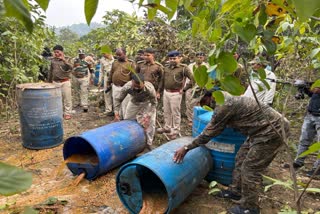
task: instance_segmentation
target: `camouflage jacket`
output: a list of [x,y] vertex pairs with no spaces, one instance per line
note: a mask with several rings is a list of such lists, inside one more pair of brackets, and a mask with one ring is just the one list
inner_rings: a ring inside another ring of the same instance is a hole
[[271,139],[279,138],[279,135],[273,130],[272,125],[281,135],[281,124],[284,120],[284,126],[287,133],[290,126],[288,120],[275,110],[267,105],[261,103],[261,108],[264,113],[262,113],[258,105],[254,99],[249,97],[244,97],[232,96],[226,92],[223,92],[225,99],[224,105],[217,105],[214,110],[214,113],[211,120],[204,130],[187,148],[194,148],[202,144],[206,144],[212,138],[218,135],[227,127],[233,128],[237,130],[241,133],[251,138],[255,138],[257,142],[263,143],[268,141]]

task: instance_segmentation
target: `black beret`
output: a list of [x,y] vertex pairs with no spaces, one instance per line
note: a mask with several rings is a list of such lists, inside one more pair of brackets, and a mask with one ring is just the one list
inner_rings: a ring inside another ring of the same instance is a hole
[[61,45],[57,45],[53,47],[53,50],[58,50],[63,51],[64,50],[62,46]]
[[197,52],[196,55],[197,56],[205,56],[205,53],[201,52]]
[[175,50],[174,51],[170,51],[167,56],[169,57],[173,57],[180,56],[180,52]]
[[139,50],[138,49],[137,54],[144,54],[144,51],[143,50]]
[[155,50],[152,48],[147,48],[147,50],[146,48],[144,52],[147,53],[155,54]]

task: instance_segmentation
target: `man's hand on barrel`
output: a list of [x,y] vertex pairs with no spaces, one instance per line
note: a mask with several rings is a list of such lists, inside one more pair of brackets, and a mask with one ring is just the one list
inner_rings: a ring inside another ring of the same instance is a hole
[[176,163],[181,163],[183,161],[184,157],[188,151],[187,147],[185,146],[183,147],[182,147],[175,151],[174,158],[173,156],[173,161]]

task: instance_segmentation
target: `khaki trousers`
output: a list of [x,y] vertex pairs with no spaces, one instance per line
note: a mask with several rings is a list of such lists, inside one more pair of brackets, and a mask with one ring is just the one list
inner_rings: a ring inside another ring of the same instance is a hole
[[76,100],[79,100],[79,96],[80,98],[80,104],[83,108],[87,108],[88,106],[88,98],[89,92],[88,94],[89,81],[88,76],[86,76],[82,78],[73,78],[74,82],[76,96]]
[[[111,89],[108,93],[104,93],[105,108],[105,112],[108,113],[112,112],[113,110],[113,104],[112,95],[112,91]],[[105,91],[107,87],[107,83],[108,77],[105,73],[104,78],[104,91]]]
[[[121,118],[124,118],[125,113],[127,108],[128,103],[131,98],[131,95],[128,94],[125,98],[121,103],[120,109],[119,113]],[[122,87],[121,86],[117,86],[113,84],[112,85],[112,93],[113,103],[115,103],[115,99],[120,96],[121,91]]]
[[69,79],[68,81],[62,82],[57,82],[53,81],[53,83],[57,86],[61,87],[62,96],[63,102],[64,111],[64,115],[71,115],[72,111],[72,99],[71,86],[71,82]]
[[181,109],[182,93],[178,92],[168,92],[164,90],[163,100],[164,116],[164,120],[165,124],[164,127],[165,129],[169,129],[171,130],[171,134],[178,134],[180,133],[181,115]]
[[124,116],[124,119],[132,119],[130,120],[136,119],[139,124],[144,128],[146,135],[147,139],[147,143],[148,145],[152,145],[155,132],[156,124],[156,107],[151,105],[149,102],[143,102],[138,104],[132,103],[130,100],[128,103],[126,112]]

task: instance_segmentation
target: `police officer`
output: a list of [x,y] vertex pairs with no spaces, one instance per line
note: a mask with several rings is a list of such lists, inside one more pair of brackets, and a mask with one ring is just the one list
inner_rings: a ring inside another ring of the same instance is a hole
[[135,58],[135,62],[137,63],[144,60],[144,50],[138,50],[138,51]]
[[[195,85],[194,87],[187,90],[185,96],[186,113],[188,121],[188,125],[190,126],[192,125],[193,115],[193,110],[194,106],[199,105],[199,104],[201,97],[201,88],[200,90],[199,86]],[[188,66],[190,70],[191,70],[193,74],[195,70],[201,66],[205,66],[208,70],[209,66],[210,65],[206,62],[205,61],[205,54],[202,52],[198,52],[194,55],[196,56],[196,60]],[[190,79],[186,80],[189,81],[189,80]]]
[[[108,87],[112,87],[112,91],[113,103],[116,103],[115,99],[119,98],[122,87],[128,82],[132,79],[131,75],[135,69],[136,65],[135,62],[127,58],[126,54],[126,50],[123,48],[118,48],[116,51],[116,57],[117,59],[113,62],[107,84],[108,84]],[[121,104],[120,115],[122,118],[125,114],[127,104],[130,98],[129,94],[122,102]]]
[[[173,161],[177,163],[181,162],[188,151],[201,145],[208,143],[214,137],[218,135],[227,127],[234,128],[248,137],[246,141],[241,147],[236,156],[236,165],[233,174],[232,184],[230,185],[228,190],[223,190],[218,196],[231,199],[238,200],[240,204],[229,209],[229,213],[238,214],[246,214],[244,213],[256,214],[260,213],[258,202],[259,200],[259,194],[262,184],[262,177],[261,173],[265,170],[275,157],[280,147],[284,144],[284,140],[289,130],[289,121],[279,113],[264,103],[261,103],[261,110],[257,103],[253,98],[244,96],[238,97],[232,96],[226,92],[222,92],[225,99],[224,105],[217,105],[214,109],[215,113],[203,132],[189,144],[179,149],[175,152]],[[202,105],[215,106],[215,100],[209,92],[201,101]],[[284,130],[285,133],[282,133],[282,126]]]
[[51,59],[51,63],[50,68],[48,75],[48,82],[51,82],[61,87],[64,109],[64,119],[68,120],[71,119],[72,107],[72,102],[71,83],[70,79],[73,66],[71,58],[64,55],[64,48],[60,45],[56,45],[53,49],[54,53],[54,57]]
[[160,96],[159,83],[162,78],[163,74],[163,67],[160,63],[155,61],[155,50],[151,48],[147,48],[144,52],[144,60],[137,63],[136,72],[139,73],[143,74],[145,81],[151,82],[153,85],[157,93],[157,97],[159,100]]
[[86,61],[85,58],[85,53],[83,49],[79,49],[78,53],[79,57],[75,59],[74,64],[74,72],[73,70],[74,81],[77,99],[79,95],[80,99],[80,105],[83,109],[84,113],[88,111],[88,97],[89,77],[89,73],[93,72],[92,65],[92,64]]
[[111,89],[108,84],[108,78],[110,75],[112,65],[114,61],[112,54],[107,53],[103,53],[103,57],[100,60],[101,66],[100,68],[98,86],[100,87],[102,84],[102,79],[103,81],[104,92],[105,110],[105,114],[108,116],[112,116],[113,114],[113,110],[112,91],[109,89]]
[[146,133],[147,139],[147,144],[149,149],[151,150],[155,131],[156,111],[157,100],[156,96],[156,92],[152,83],[144,80],[143,74],[139,73],[132,75],[132,80],[126,83],[122,88],[120,92],[120,96],[116,97],[114,106],[115,110],[115,121],[120,120],[119,110],[120,108],[120,104],[125,98],[129,93],[132,96],[128,103],[128,109],[124,115],[124,119],[135,119],[140,124],[144,127]]
[[[175,139],[180,133],[181,113],[180,111],[181,109],[182,93],[194,85],[194,79],[192,74],[190,70],[187,65],[181,64],[181,59],[180,52],[176,51],[172,51],[167,54],[169,60],[169,64],[164,67],[164,74],[162,79],[160,83],[160,90],[163,89],[163,96],[164,118],[164,127],[157,130],[158,133],[168,133],[168,137],[171,139]],[[190,79],[190,83],[185,86],[186,77]]]

